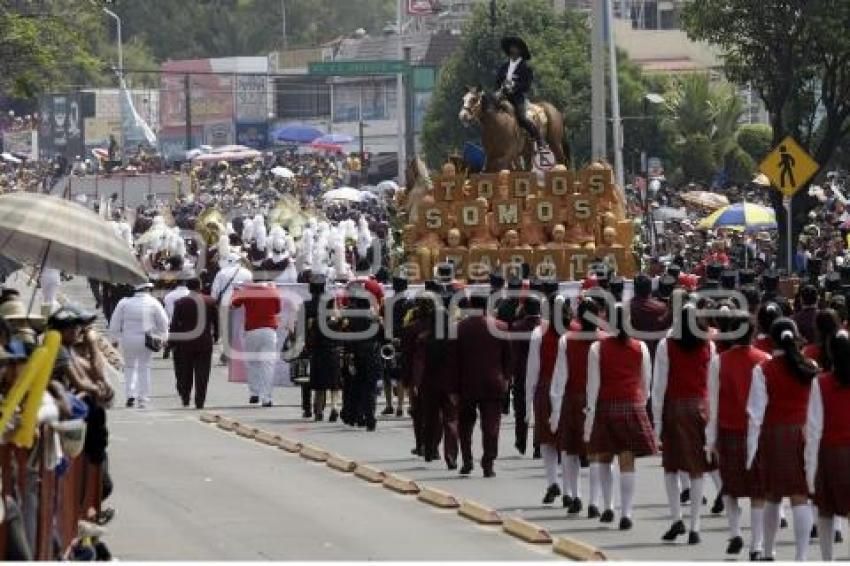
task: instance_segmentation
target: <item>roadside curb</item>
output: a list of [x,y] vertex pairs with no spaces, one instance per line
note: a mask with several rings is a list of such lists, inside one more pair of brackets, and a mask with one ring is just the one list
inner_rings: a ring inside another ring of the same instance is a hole
[[388,472],[385,477],[383,482],[383,486],[398,493],[409,495],[415,495],[419,493],[420,489],[414,481],[402,476]]
[[421,489],[417,498],[419,500],[439,508],[448,509],[455,509],[460,507],[460,504],[454,496],[442,490],[424,485]]
[[605,553],[596,547],[568,537],[559,537],[555,539],[553,546],[553,551],[558,554],[577,561],[607,561],[608,559]]
[[358,463],[354,471],[355,476],[371,483],[383,483],[386,475],[384,472],[374,467],[367,465]]
[[250,439],[254,439],[258,432],[257,428],[246,425],[237,422],[233,430],[237,435],[241,437]]
[[262,430],[258,430],[254,438],[257,442],[271,446],[277,446],[280,440],[280,436],[276,434],[266,431]]
[[519,517],[509,516],[503,521],[503,530],[509,534],[527,542],[535,544],[552,544],[552,538],[547,530],[537,525]]
[[278,447],[283,450],[290,453],[299,453],[303,447],[301,443],[286,437],[280,436],[277,443]]
[[302,444],[299,454],[303,458],[317,462],[326,462],[329,455],[327,451],[312,445]]
[[494,510],[472,500],[463,499],[458,510],[459,515],[483,525],[501,525],[503,521],[500,515]]
[[207,413],[201,413],[200,418],[201,422],[210,424],[214,424],[218,422],[219,416],[215,414]]
[[232,431],[237,427],[238,423],[232,419],[227,418],[219,416],[216,422],[217,426],[221,429],[227,431]]
[[327,466],[338,471],[346,473],[354,472],[357,466],[356,462],[343,456],[336,454],[329,454],[326,461]]

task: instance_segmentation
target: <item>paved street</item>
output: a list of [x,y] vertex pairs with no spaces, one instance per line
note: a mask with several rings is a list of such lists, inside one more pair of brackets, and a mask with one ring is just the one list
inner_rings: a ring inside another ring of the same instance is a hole
[[[155,360],[153,408],[145,410],[117,408],[110,412],[111,434],[110,458],[117,489],[110,503],[118,512],[110,527],[109,544],[121,559],[467,559],[555,559],[549,545],[535,546],[519,542],[495,528],[480,527],[448,511],[442,511],[326,467],[200,423],[197,410],[180,408],[174,389],[170,361]],[[374,434],[337,424],[305,422],[300,418],[299,391],[293,388],[276,389],[274,409],[248,407],[246,386],[228,383],[223,366],[215,366],[206,410],[336,452],[345,456],[485,504],[506,515],[515,514],[545,527],[554,536],[568,535],[600,547],[613,558],[645,560],[724,560],[727,521],[704,510],[702,545],[662,545],[659,538],[669,524],[659,459],[642,460],[639,467],[634,530],[624,533],[583,518],[568,518],[561,506],[549,507],[539,504],[545,488],[541,462],[517,455],[513,447],[511,418],[503,422],[497,478],[484,480],[478,467],[470,478],[462,478],[437,461],[429,464],[410,455],[413,439],[409,418],[382,418]],[[78,278],[62,287],[71,299],[92,307],[84,280]],[[792,531],[780,532],[779,558],[793,559]],[[812,545],[810,557],[820,556],[816,545]],[[582,479],[582,490],[587,488],[586,469]]]

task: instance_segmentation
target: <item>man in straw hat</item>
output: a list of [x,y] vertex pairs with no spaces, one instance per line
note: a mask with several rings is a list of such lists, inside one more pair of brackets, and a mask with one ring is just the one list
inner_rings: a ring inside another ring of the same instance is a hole
[[527,98],[532,86],[534,76],[532,66],[527,62],[532,58],[525,40],[515,36],[507,36],[502,39],[501,47],[509,59],[500,66],[497,77],[496,89],[514,106],[516,120],[521,127],[526,130],[531,137],[537,144],[538,150],[546,149],[546,143],[539,129],[527,116],[528,102]]

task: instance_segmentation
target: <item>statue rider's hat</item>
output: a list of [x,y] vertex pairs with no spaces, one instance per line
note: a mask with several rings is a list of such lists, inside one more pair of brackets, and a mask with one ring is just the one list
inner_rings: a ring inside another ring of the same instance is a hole
[[512,46],[516,46],[520,51],[522,59],[526,60],[526,61],[531,59],[531,55],[528,47],[524,40],[516,36],[506,36],[501,41],[501,49],[508,55]]

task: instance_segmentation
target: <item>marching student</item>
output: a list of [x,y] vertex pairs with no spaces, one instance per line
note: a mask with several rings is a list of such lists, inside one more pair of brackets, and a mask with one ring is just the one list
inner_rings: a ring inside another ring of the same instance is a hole
[[[559,326],[556,322],[563,313],[563,303],[557,301],[557,286],[544,289],[548,305],[548,320],[542,323],[532,331],[528,352],[525,381],[526,416],[534,415],[534,443],[539,445],[544,465],[547,487],[543,500],[543,504],[551,504],[562,493],[557,481],[558,455],[556,434],[550,427],[551,407],[550,392],[560,339]],[[565,499],[564,503],[567,508],[570,502]]]
[[766,353],[771,354],[774,348],[773,343],[770,337],[770,330],[771,326],[775,320],[782,316],[782,312],[780,306],[774,302],[767,302],[762,304],[757,313],[758,332],[753,340],[753,345],[760,350]]
[[747,311],[729,311],[718,321],[721,332],[728,337],[738,336],[727,340],[728,347],[726,351],[712,359],[709,369],[709,422],[706,428],[706,453],[718,460],[724,495],[724,500],[730,532],[730,538],[726,553],[732,555],[738,555],[744,547],[740,523],[741,509],[738,499],[749,498],[751,510],[751,529],[750,560],[759,560],[763,552],[764,492],[760,474],[760,463],[757,459],[750,470],[746,470],[748,416],[746,402],[749,397],[754,368],[769,359],[770,355],[751,344],[753,328]]
[[841,327],[840,320],[836,311],[832,309],[827,308],[818,311],[815,317],[815,328],[816,340],[813,342],[804,346],[802,351],[805,356],[814,362],[823,370],[830,370],[832,366],[832,358],[830,350],[830,344],[835,335]]
[[847,409],[850,405],[850,340],[846,331],[841,331],[830,343],[833,359],[832,370],[823,373],[812,382],[807,414],[805,456],[805,465],[807,484],[817,506],[819,539],[823,561],[833,561],[833,533],[836,518],[850,514],[850,424],[850,413]]
[[612,500],[613,478],[611,464],[616,454],[620,470],[621,514],[619,530],[630,530],[632,526],[632,509],[635,485],[635,458],[656,454],[656,444],[647,409],[652,373],[652,363],[646,343],[630,338],[626,333],[623,307],[619,304],[615,310],[613,324],[610,330],[611,335],[596,342],[590,348],[588,358],[587,409],[585,423],[584,440],[589,443],[589,455],[602,465],[600,478],[605,509],[600,518],[601,523],[611,523],[614,519]]
[[[577,308],[577,317],[581,327],[580,331],[571,331],[560,338],[558,345],[558,353],[550,391],[551,412],[550,426],[557,439],[557,447],[560,453],[562,467],[564,502],[569,514],[579,514],[583,508],[579,486],[581,459],[587,457],[587,446],[583,438],[586,403],[588,356],[591,346],[602,337],[595,321],[599,314],[599,306],[592,298],[584,297]],[[601,464],[591,462],[588,507],[588,518],[599,518],[599,480]]]
[[677,326],[671,331],[671,335],[661,341],[656,350],[652,396],[656,435],[663,447],[662,458],[666,490],[673,523],[661,539],[670,543],[687,532],[682,516],[678,473],[685,472],[690,478],[690,523],[689,544],[698,544],[700,540],[700,514],[703,498],[703,476],[711,470],[705,451],[705,430],[708,419],[708,370],[710,362],[716,354],[714,342],[707,339],[707,329],[703,321],[697,319],[695,305],[688,303],[681,310]]
[[765,560],[775,559],[775,541],[779,523],[779,509],[784,496],[791,499],[796,549],[795,557],[799,562],[806,559],[813,519],[809,503],[804,461],[804,430],[812,382],[817,374],[817,366],[802,355],[798,343],[801,339],[795,321],[783,317],[776,320],[771,327],[770,335],[776,347],[772,358],[755,367],[747,405],[749,420],[747,443],[747,469],[751,469],[757,454],[762,461],[765,494],[767,501],[765,513]]

